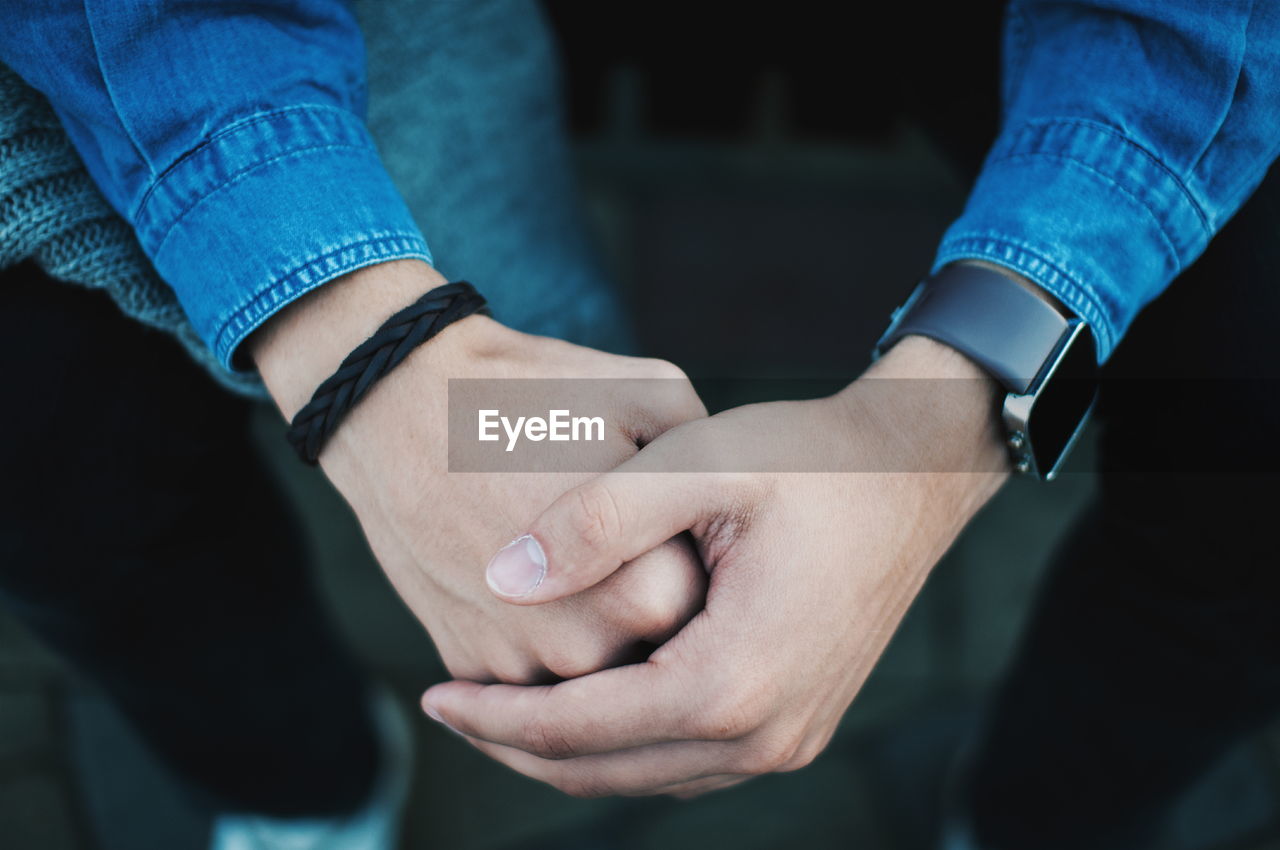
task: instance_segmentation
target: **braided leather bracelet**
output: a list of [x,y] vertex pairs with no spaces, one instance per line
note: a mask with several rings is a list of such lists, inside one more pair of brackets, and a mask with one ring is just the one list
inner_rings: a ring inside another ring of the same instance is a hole
[[411,305],[393,315],[368,339],[351,352],[333,375],[320,384],[312,398],[294,417],[285,436],[304,462],[315,465],[323,447],[347,413],[367,392],[373,384],[403,361],[413,349],[437,335],[445,326],[474,313],[487,314],[484,298],[466,281],[457,281],[432,289]]

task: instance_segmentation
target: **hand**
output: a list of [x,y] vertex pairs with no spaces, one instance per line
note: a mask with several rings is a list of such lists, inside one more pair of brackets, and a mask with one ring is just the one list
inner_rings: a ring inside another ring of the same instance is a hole
[[[446,443],[448,378],[667,378],[661,404],[643,408],[624,394],[631,383],[618,381],[612,396],[594,399],[608,407],[606,443],[612,466],[628,458],[644,443],[677,424],[705,416],[705,409],[679,369],[662,361],[614,356],[560,341],[517,333],[484,316],[471,316],[444,329],[378,383],[341,424],[320,457],[322,468],[356,513],[375,556],[407,604],[427,628],[451,674],[480,681],[529,682],[581,675],[635,658],[646,643],[659,644],[676,632],[702,605],[707,576],[690,545],[682,540],[658,541],[605,581],[574,597],[535,608],[515,608],[497,599],[486,586],[483,565],[489,554],[514,537],[557,497],[599,470],[532,474],[450,474]],[[374,332],[385,318],[445,280],[426,264],[405,261],[374,266],[335,281],[287,308],[253,339],[253,352],[263,377],[285,416],[291,418],[349,351]]]
[[[684,529],[691,530],[712,576],[704,610],[646,661],[546,687],[489,686],[457,681],[435,686],[424,694],[424,708],[500,762],[575,795],[672,793],[682,797],[733,784],[754,774],[801,768],[824,748],[931,569],[975,512],[1008,475],[994,416],[997,387],[963,357],[936,343],[915,336],[902,342],[846,390],[829,399],[748,406],[674,428],[625,464],[563,496],[528,528],[546,552],[548,575],[539,589],[518,604],[540,604],[592,585],[630,559]],[[903,446],[915,446],[917,469],[974,471],[862,472],[687,472],[715,454],[718,469],[787,469],[793,457],[825,456],[828,470],[901,469]],[[870,378],[964,378],[936,382],[947,403],[938,404],[910,389]]]

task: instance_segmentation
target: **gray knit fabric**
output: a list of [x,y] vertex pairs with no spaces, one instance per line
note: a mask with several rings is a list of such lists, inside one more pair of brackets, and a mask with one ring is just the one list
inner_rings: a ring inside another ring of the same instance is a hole
[[91,179],[46,99],[8,68],[0,64],[0,270],[30,259],[52,278],[108,293],[127,316],[176,336],[190,354],[224,386],[239,393],[260,397],[266,395],[258,376],[231,373],[221,366],[191,326],[172,291],[158,276],[141,249],[129,224],[110,207]]

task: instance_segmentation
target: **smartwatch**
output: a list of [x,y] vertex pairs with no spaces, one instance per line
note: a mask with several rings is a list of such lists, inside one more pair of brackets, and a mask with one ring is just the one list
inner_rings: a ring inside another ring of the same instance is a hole
[[1058,473],[1097,401],[1098,377],[1095,340],[1087,322],[1065,313],[1006,274],[978,265],[952,264],[919,283],[905,303],[894,312],[889,326],[875,347],[872,358],[878,358],[906,335],[926,336],[954,348],[990,373],[1007,391],[1002,410],[1005,439],[1015,471],[1051,481]]

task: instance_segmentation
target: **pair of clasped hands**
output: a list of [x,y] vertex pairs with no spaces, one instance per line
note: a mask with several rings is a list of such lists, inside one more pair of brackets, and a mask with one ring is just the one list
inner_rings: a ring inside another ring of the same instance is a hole
[[[686,797],[735,784],[754,775],[803,767],[824,748],[934,564],[1005,477],[994,414],[995,389],[968,360],[929,339],[907,338],[839,394],[818,400],[749,405],[710,417],[681,370],[664,361],[618,356],[512,330],[483,315],[447,327],[380,382],[339,427],[320,458],[324,471],[353,508],[381,566],[434,641],[454,680],[431,687],[421,699],[425,712],[501,763],[576,796],[671,794]],[[683,382],[683,389],[642,407],[623,396],[631,382],[621,380],[606,419],[617,470],[598,473],[449,473],[447,456],[447,383],[450,378],[662,378]],[[393,313],[445,279],[417,260],[371,266],[327,285],[280,312],[251,342],[254,358],[281,411],[289,418],[348,353]],[[704,472],[707,457],[750,457],[787,450],[786,441],[830,460],[830,470],[875,468],[876,453],[919,451],[921,472]],[[945,404],[865,392],[872,378],[967,378]]]

